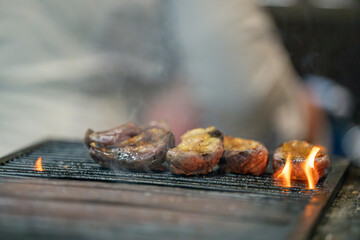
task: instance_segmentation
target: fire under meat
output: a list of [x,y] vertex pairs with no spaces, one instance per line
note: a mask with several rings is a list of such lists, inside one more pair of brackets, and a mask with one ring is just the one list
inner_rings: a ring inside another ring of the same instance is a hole
[[319,178],[319,177],[316,170],[315,171],[314,162],[317,154],[320,150],[320,148],[315,146],[316,147],[313,147],[310,153],[306,159],[303,167],[307,178],[308,184],[309,189],[315,189],[315,184],[318,182]]
[[[291,187],[291,183],[290,179],[296,180],[307,181],[309,189],[315,189],[317,181],[324,175],[326,170],[330,163],[328,155],[321,151],[321,147],[314,146],[306,142],[302,141],[291,141],[282,144],[279,148],[275,151],[273,160],[274,176],[276,178],[281,179],[281,186],[286,187]],[[284,160],[286,155],[286,163]]]
[[34,165],[34,170],[39,171],[44,171],[42,165],[42,158],[40,155]]
[[275,177],[281,180],[281,184],[280,185],[284,187],[291,187],[291,153],[288,153],[285,165],[281,172],[276,177],[276,173],[275,176]]

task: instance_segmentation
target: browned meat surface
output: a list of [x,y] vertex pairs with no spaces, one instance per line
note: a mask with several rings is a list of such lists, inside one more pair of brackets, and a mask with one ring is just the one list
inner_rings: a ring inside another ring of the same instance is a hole
[[[314,145],[313,145],[305,141],[292,140],[294,141],[285,142],[278,147],[274,153],[273,160],[273,166],[274,172],[280,171],[284,167],[288,153],[291,153],[291,163],[292,169],[291,174],[291,178],[297,180],[307,180],[306,176],[303,169],[303,165],[305,160],[309,154],[311,150]],[[322,151],[319,151],[315,158],[314,167],[317,173],[319,178],[320,178],[324,175],[326,170],[330,166],[330,161],[328,155]]]
[[207,174],[217,165],[224,150],[223,143],[223,134],[213,126],[203,129],[199,128],[186,132],[181,138],[181,143],[175,148],[168,150],[166,157],[166,161],[168,162],[171,172],[175,174],[193,175],[194,174]]
[[166,151],[170,148],[174,147],[175,143],[173,134],[168,130],[160,128],[152,128],[143,132],[136,136],[121,142],[116,145],[110,146],[100,146],[94,142],[90,144],[89,153],[92,158],[103,167],[111,169],[124,169],[134,171],[150,172],[151,171],[165,171],[163,164],[165,161]]
[[265,146],[260,143],[256,141],[239,138],[233,138],[229,135],[224,138],[224,152],[219,164],[221,170],[232,173],[241,174],[246,174],[261,175],[265,170],[267,166],[269,157],[268,151]]
[[87,131],[85,135],[84,141],[87,146],[89,147],[92,142],[94,142],[98,145],[101,146],[105,146],[114,145],[139,134],[143,131],[140,127],[131,122],[127,123],[109,130],[100,132],[94,132],[93,130],[89,129]]

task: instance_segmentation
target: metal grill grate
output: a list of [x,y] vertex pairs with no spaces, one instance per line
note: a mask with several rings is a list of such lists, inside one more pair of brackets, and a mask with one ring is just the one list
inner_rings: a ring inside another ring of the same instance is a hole
[[[335,195],[341,179],[348,166],[348,162],[337,162],[332,160],[332,164],[327,174],[317,185],[316,190],[307,190],[303,183],[294,183],[294,188],[288,189],[276,186],[275,181],[268,172],[261,176],[240,175],[228,174],[224,175],[212,174],[204,176],[193,176],[189,177],[177,176],[167,173],[141,173],[107,170],[102,168],[89,157],[86,146],[80,142],[48,141],[6,157],[0,160],[0,176],[16,178],[27,177],[66,179],[123,183],[130,184],[139,184],[165,187],[169,190],[176,190],[185,193],[193,189],[211,192],[212,196],[226,193],[250,204],[259,204],[259,213],[253,214],[255,221],[269,224],[286,225],[286,231],[291,230],[288,236],[300,239],[306,238],[310,233],[321,213],[331,197]],[[41,155],[44,172],[33,171],[33,164]],[[261,206],[274,208],[267,210],[261,208]],[[311,205],[311,213],[305,211]],[[275,208],[279,216],[273,216]],[[251,214],[246,217],[247,221],[252,218]],[[261,211],[265,211],[262,218]]]
[[[162,173],[141,173],[118,171],[112,171],[102,168],[89,157],[87,150],[82,143],[60,142],[50,142],[26,156],[16,157],[0,168],[0,174],[5,175],[28,176],[35,177],[58,178],[84,180],[112,181],[158,185],[164,186],[181,187],[209,190],[236,192],[255,192],[261,194],[270,195],[271,197],[284,196],[292,198],[303,198],[308,199],[315,194],[317,190],[307,190],[305,183],[294,183],[294,187],[289,190],[276,186],[275,180],[271,178],[271,174],[266,172],[263,176],[240,175],[230,174],[222,175],[212,174],[204,176],[193,176],[187,177],[179,176],[175,176],[168,172]],[[33,165],[39,156],[42,156],[42,164],[45,172],[40,172],[33,170]],[[322,180],[318,185],[321,186]]]

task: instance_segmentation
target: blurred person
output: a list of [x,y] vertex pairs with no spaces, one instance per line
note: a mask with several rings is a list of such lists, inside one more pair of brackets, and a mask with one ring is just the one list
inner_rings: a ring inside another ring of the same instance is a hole
[[151,119],[167,119],[177,137],[191,128],[214,124],[226,134],[256,139],[272,146],[293,138],[320,140],[316,139],[320,132],[326,132],[320,110],[311,108],[311,102],[304,91],[276,34],[276,29],[261,7],[254,0],[230,1],[225,2],[217,1],[110,0],[100,1],[93,0],[57,1],[26,0],[4,1],[0,2],[1,21],[0,44],[0,132],[0,155],[47,135],[81,138],[88,127],[100,130],[110,128],[128,121],[145,121]]
[[[214,124],[226,134],[256,139],[264,142],[269,146],[274,147],[283,141],[294,139],[305,139],[322,145],[329,146],[328,123],[326,117],[320,108],[313,104],[312,93],[302,86],[276,33],[276,29],[271,20],[259,6],[253,1],[228,1],[224,4],[217,1],[172,1],[174,23],[173,34],[178,37],[181,60],[180,79],[187,79],[187,92],[182,85],[180,90],[185,92],[181,102],[179,92],[179,84],[158,97],[154,102],[154,107],[148,108],[150,112],[148,119],[162,116],[174,122],[173,126],[181,128],[181,124],[193,123],[187,119],[188,114],[183,114],[175,109],[188,109],[202,125]],[[174,132],[180,134],[187,126]]]

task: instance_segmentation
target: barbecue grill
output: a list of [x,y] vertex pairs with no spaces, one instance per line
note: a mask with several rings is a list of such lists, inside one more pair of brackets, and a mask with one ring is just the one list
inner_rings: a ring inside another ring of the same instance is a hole
[[[0,234],[9,238],[64,239],[94,239],[133,238],[156,239],[162,238],[213,239],[306,239],[310,238],[322,214],[331,203],[342,183],[344,175],[349,165],[349,161],[331,158],[331,165],[326,174],[318,183],[316,190],[308,190],[303,182],[294,182],[294,187],[290,188],[279,187],[270,170],[261,176],[222,174],[213,173],[205,176],[176,176],[169,173],[140,173],[108,170],[101,167],[90,158],[86,147],[81,142],[49,140],[35,145],[0,159]],[[34,163],[40,155],[44,171],[36,171],[33,167]]]

